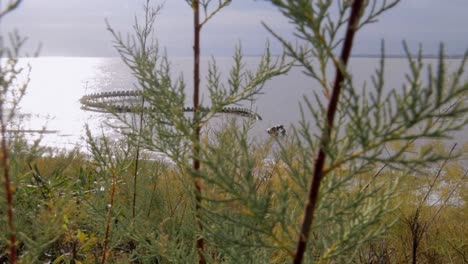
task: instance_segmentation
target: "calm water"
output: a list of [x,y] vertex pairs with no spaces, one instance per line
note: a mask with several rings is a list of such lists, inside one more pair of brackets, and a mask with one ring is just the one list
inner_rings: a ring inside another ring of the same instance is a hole
[[[22,63],[28,62],[32,65],[31,81],[26,95],[21,104],[21,112],[30,114],[29,120],[26,124],[26,129],[41,129],[44,125],[49,130],[57,130],[57,133],[45,135],[43,142],[47,145],[62,148],[72,148],[76,146],[84,146],[84,127],[87,123],[97,134],[100,130],[103,122],[109,119],[110,115],[98,113],[87,112],[80,109],[79,98],[85,94],[106,91],[134,89],[134,80],[129,71],[119,58],[86,58],[64,57],[43,57],[31,59],[23,59]],[[300,69],[294,69],[287,75],[278,77],[267,83],[264,89],[264,93],[258,97],[253,107],[263,118],[263,121],[256,122],[253,129],[253,135],[260,137],[267,137],[266,129],[274,125],[283,124],[287,126],[297,123],[300,119],[299,108],[298,104],[304,95],[311,95],[312,89],[319,89],[318,85],[303,75]],[[355,80],[359,84],[366,82],[370,88],[370,77],[378,63],[378,59],[366,58],[352,58],[350,66]],[[388,59],[386,66],[386,87],[401,87],[404,79],[404,75],[408,67],[405,59]],[[175,77],[182,73],[189,88],[187,105],[190,105],[192,63],[190,58],[177,58],[172,61],[172,68]],[[222,72],[227,73],[232,62],[231,58],[216,58]],[[449,68],[454,69],[459,65],[460,59],[447,60]],[[259,58],[246,58],[247,67],[253,67]],[[465,142],[468,138],[465,133],[457,133],[456,138]],[[207,59],[203,59],[202,71],[206,72]],[[427,63],[436,65],[436,60],[426,59]],[[209,101],[205,93],[204,102]],[[330,80],[334,74],[330,71]]]

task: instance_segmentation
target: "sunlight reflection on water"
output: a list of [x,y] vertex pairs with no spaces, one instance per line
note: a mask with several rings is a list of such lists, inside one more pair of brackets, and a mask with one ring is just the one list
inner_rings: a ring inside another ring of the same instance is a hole
[[[107,114],[88,112],[81,110],[79,100],[83,95],[98,92],[118,90],[134,90],[134,79],[127,68],[119,58],[87,58],[65,57],[40,57],[36,58],[21,59],[21,63],[30,63],[32,67],[31,81],[21,105],[21,112],[31,114],[31,118],[25,125],[25,129],[41,129],[44,125],[49,130],[58,130],[58,133],[44,135],[43,143],[49,146],[70,149],[76,146],[84,146],[85,124],[89,125],[95,134],[99,134],[103,123],[111,117]],[[319,86],[304,75],[300,69],[294,69],[285,76],[278,77],[266,84],[263,94],[259,96],[253,107],[264,119],[254,124],[251,134],[261,138],[267,137],[266,129],[273,126],[283,124],[287,127],[291,124],[298,124],[300,117],[298,102],[302,100],[303,95],[312,96],[311,89]],[[378,63],[378,59],[358,58],[352,58],[350,66],[357,84],[361,85],[366,81],[369,88],[370,77]],[[404,74],[408,67],[405,59],[389,59],[386,66],[387,87],[400,87],[404,79]],[[171,62],[175,77],[183,73],[188,88],[186,105],[191,106],[192,81],[190,77],[192,70],[192,63],[190,58],[177,58]],[[232,62],[232,58],[217,58],[224,79]],[[259,59],[255,57],[248,57],[245,62],[247,68],[252,68]],[[459,64],[460,60],[448,60],[449,68],[453,70]],[[457,136],[458,140],[465,142],[467,138],[466,133],[460,132]],[[207,71],[207,61],[205,57],[202,61],[202,73]],[[205,89],[202,93],[202,101],[206,103],[209,99]],[[334,73],[330,68],[328,72],[330,80]],[[202,88],[207,81],[202,77]],[[112,131],[108,128],[104,128],[106,134]],[[426,60],[430,63],[436,63],[436,60]]]

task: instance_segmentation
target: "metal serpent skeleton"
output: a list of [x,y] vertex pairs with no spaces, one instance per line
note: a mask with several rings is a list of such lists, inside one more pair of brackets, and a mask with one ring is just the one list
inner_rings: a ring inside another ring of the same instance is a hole
[[[157,110],[155,107],[147,106],[142,107],[130,104],[128,102],[137,102],[136,99],[141,98],[142,94],[141,91],[133,90],[129,90],[125,91],[118,91],[95,93],[83,96],[80,100],[82,110],[107,113],[111,112],[120,113],[137,113],[141,111],[149,112]],[[246,108],[230,107],[225,107],[216,112],[221,113],[232,114],[250,118],[256,120],[262,120],[261,115]],[[191,107],[184,107],[183,112],[193,112],[195,108]],[[198,110],[206,112],[211,111],[211,108],[207,107],[200,107]]]

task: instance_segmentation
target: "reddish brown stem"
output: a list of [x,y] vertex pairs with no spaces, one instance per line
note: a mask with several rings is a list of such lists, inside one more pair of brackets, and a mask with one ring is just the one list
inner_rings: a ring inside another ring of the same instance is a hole
[[13,217],[13,194],[9,172],[9,154],[7,145],[6,140],[6,125],[3,116],[3,105],[0,105],[0,118],[1,132],[2,140],[1,138],[2,157],[1,161],[2,163],[4,175],[6,197],[7,201],[7,219],[9,231],[10,232],[9,239],[9,263],[16,263],[17,252],[16,251],[16,238],[14,222]]
[[336,76],[329,105],[327,111],[327,121],[325,133],[322,135],[321,144],[315,163],[313,175],[309,190],[307,203],[305,208],[304,217],[302,224],[297,246],[296,253],[295,252],[293,263],[297,264],[302,263],[310,231],[312,225],[320,187],[321,181],[323,177],[323,169],[326,158],[325,150],[329,144],[335,114],[337,110],[340,95],[344,79],[344,74],[352,48],[354,36],[359,24],[360,12],[363,5],[363,0],[355,0],[352,5],[350,18],[349,19],[345,38],[340,58],[341,68],[340,65],[336,65]]
[[141,137],[143,129],[143,111],[145,103],[145,98],[143,94],[142,97],[142,101],[140,114],[139,131],[138,139],[136,149],[135,167],[134,170],[133,194],[132,213],[132,217],[135,218],[136,214],[136,207],[137,189],[137,185],[138,173],[139,165],[140,149]]
[[[193,144],[193,168],[195,172],[198,172],[200,168],[200,162],[198,158],[200,150],[199,146],[200,138],[200,132],[201,128],[199,122],[198,107],[199,109],[199,97],[200,75],[200,31],[201,29],[199,11],[199,0],[193,0],[192,5],[194,16],[194,88],[193,101],[195,126],[195,138]],[[200,217],[202,183],[200,179],[195,177],[194,179],[195,191],[195,197],[196,203],[195,207],[198,227],[200,231],[203,229]],[[196,243],[198,254],[200,264],[206,263],[204,255],[204,240],[202,236],[198,236]]]
[[107,217],[106,223],[106,227],[104,243],[103,254],[101,263],[103,264],[106,262],[107,254],[108,243],[110,234],[111,226],[112,215],[112,211],[114,204],[114,199],[116,187],[116,174],[112,172],[111,194],[110,192],[110,205]]

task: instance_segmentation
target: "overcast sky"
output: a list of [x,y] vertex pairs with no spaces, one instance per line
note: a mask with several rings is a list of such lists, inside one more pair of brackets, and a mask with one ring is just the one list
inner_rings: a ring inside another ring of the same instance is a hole
[[[29,47],[42,43],[41,56],[117,56],[112,46],[112,38],[106,30],[105,19],[118,31],[125,33],[131,32],[134,15],[142,15],[143,0],[24,0],[22,5],[13,13],[5,17],[0,23],[0,29],[3,34],[15,27],[21,34],[29,38]],[[436,54],[440,42],[444,40],[448,54],[463,54],[468,47],[468,15],[468,0],[403,0],[398,6],[380,18],[379,22],[371,25],[358,33],[355,48],[355,54],[375,54],[379,52],[381,39],[385,40],[388,54],[401,54],[403,40],[407,41],[414,51],[422,42],[425,54]],[[220,13],[203,29],[202,42],[203,55],[230,56],[235,45],[240,41],[246,54],[253,55],[261,53],[265,40],[269,38],[276,53],[280,46],[266,31],[260,23],[264,21],[281,34],[291,37],[291,25],[268,1],[233,0],[233,3]],[[192,13],[185,0],[166,0],[165,5],[157,21],[156,32],[162,46],[166,47],[170,56],[190,56],[192,47]],[[163,1],[152,0],[157,3]],[[3,6],[5,0],[0,2]]]

